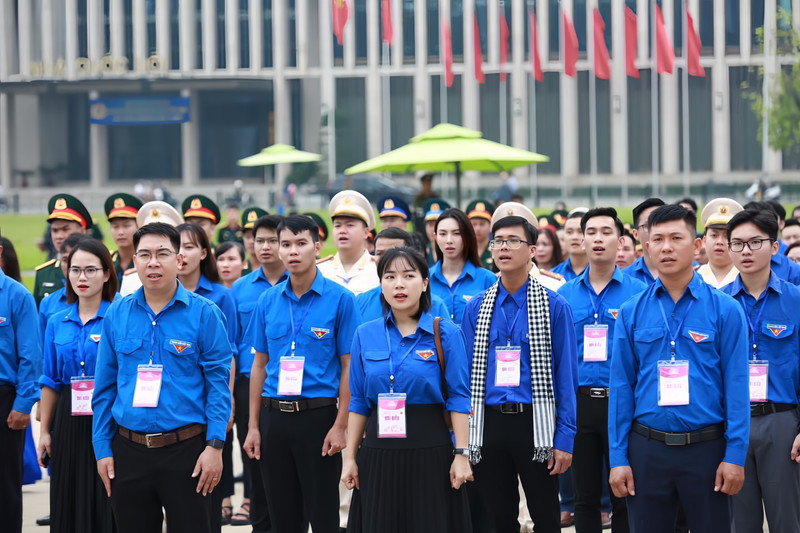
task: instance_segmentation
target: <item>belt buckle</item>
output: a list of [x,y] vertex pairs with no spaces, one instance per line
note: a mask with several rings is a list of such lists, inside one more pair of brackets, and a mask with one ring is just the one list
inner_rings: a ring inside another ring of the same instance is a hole
[[517,414],[521,412],[519,403],[512,404],[501,404],[501,414]]
[[151,445],[151,438],[158,437],[163,435],[163,433],[153,433],[151,434],[147,434],[145,435],[146,443],[147,448],[152,448],[156,446]]
[[292,413],[297,411],[297,402],[287,401],[279,401],[279,408],[280,412],[288,413]]
[[604,388],[593,387],[589,389],[590,395],[591,397],[598,398],[605,398],[609,395],[608,394],[607,390]]
[[669,446],[683,446],[687,444],[687,435],[680,433],[665,433],[665,444]]

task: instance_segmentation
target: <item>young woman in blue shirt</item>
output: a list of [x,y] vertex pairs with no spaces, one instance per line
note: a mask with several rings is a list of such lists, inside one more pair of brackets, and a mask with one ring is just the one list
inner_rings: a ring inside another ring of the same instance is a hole
[[92,419],[90,401],[72,401],[82,389],[93,389],[93,380],[104,315],[117,295],[118,280],[110,253],[101,242],[93,239],[84,239],[77,243],[68,257],[66,294],[68,306],[62,313],[53,315],[47,323],[43,354],[43,374],[39,381],[42,386],[40,406],[41,421],[38,454],[43,467],[43,457],[52,457],[50,491],[51,531],[56,532],[109,532],[113,530],[113,518],[110,502],[97,471],[92,442]]
[[[468,418],[470,410],[469,363],[460,329],[445,319],[439,323],[443,354],[436,349],[434,319],[430,313],[430,293],[427,264],[423,256],[412,248],[401,247],[387,251],[379,260],[378,269],[382,290],[382,303],[387,311],[383,317],[363,324],[356,330],[351,351],[350,382],[351,393],[347,446],[343,451],[342,480],[348,488],[355,488],[348,523],[348,532],[395,532],[414,531],[418,533],[471,532],[471,525],[466,492],[458,489],[473,476],[468,457],[462,454],[468,445]],[[443,408],[451,413],[456,446],[455,451],[443,414]],[[401,399],[406,403],[403,412],[387,414],[386,408],[398,407],[392,402]],[[380,421],[392,420],[392,415],[403,421],[396,427]],[[443,380],[438,360],[442,356],[446,364]]]

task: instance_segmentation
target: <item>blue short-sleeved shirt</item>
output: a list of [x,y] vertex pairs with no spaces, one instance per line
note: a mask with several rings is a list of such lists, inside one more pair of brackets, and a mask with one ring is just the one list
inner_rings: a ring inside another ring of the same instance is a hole
[[44,335],[49,317],[58,312],[65,310],[68,306],[66,295],[66,286],[65,286],[43,298],[39,305],[39,317],[41,334]]
[[442,273],[442,264],[440,260],[430,268],[429,275],[430,285],[432,294],[439,296],[444,302],[454,323],[461,323],[465,308],[470,299],[492,286],[497,280],[497,276],[487,269],[474,265],[468,260],[457,280],[450,286],[448,282]]
[[40,392],[38,381],[41,374],[42,362],[42,334],[39,330],[40,323],[33,297],[26,287],[7,276],[0,270],[0,385],[13,385],[16,389],[16,396],[12,409],[25,414],[29,414],[33,405],[39,400]]
[[[727,423],[725,461],[743,466],[748,446],[750,416],[748,391],[749,383],[747,360],[747,324],[740,306],[729,296],[705,283],[699,274],[695,273],[681,298],[675,304],[660,280],[622,305],[615,328],[610,385],[609,420],[610,467],[628,465],[628,440],[633,421],[661,431],[686,432],[723,422]],[[677,360],[689,360],[689,404],[678,406],[658,406],[658,361],[670,361],[670,332],[677,333],[675,354]],[[665,315],[669,323],[669,329],[663,320]]]
[[[106,312],[99,349],[95,377],[93,439],[96,459],[111,456],[111,442],[118,425],[143,433],[167,432],[193,423],[207,424],[206,439],[225,440],[227,423],[231,412],[231,399],[229,384],[232,353],[224,317],[218,307],[205,298],[190,292],[176,281],[177,288],[174,297],[167,306],[154,316],[145,299],[143,288],[113,303]],[[152,363],[163,365],[162,383],[157,407],[132,407],[138,367],[150,362],[152,356]]]
[[[251,340],[251,334],[248,329],[253,311],[257,304],[259,298],[265,291],[273,286],[267,279],[261,267],[260,267],[235,282],[231,290],[237,307],[239,335],[236,354],[237,358],[237,371],[249,378],[254,356]],[[279,283],[288,279],[288,273],[284,272],[278,281]]]
[[[251,343],[255,350],[269,356],[262,396],[266,397],[293,400],[304,398],[338,398],[341,373],[340,357],[350,353],[353,336],[360,320],[353,293],[348,289],[326,278],[318,271],[309,291],[298,299],[291,288],[291,277],[268,290],[260,297],[249,326],[252,337]],[[305,357],[301,396],[278,396],[280,357],[290,356],[293,339],[296,343],[295,356]],[[297,335],[292,328],[292,316]]]
[[199,295],[208,299],[218,306],[220,310],[226,319],[228,337],[233,347],[236,347],[239,336],[239,330],[236,304],[230,289],[219,283],[212,282],[207,278],[201,274],[194,292]]
[[[434,327],[434,317],[429,313],[422,313],[416,333],[404,338],[398,329],[390,312],[387,316],[364,323],[356,331],[352,344],[349,387],[351,391],[350,411],[368,416],[377,404],[378,394],[390,392],[390,375],[395,375],[394,392],[406,394],[408,405],[431,404],[443,404],[441,371],[435,346]],[[445,365],[445,376],[448,389],[447,410],[468,414],[471,410],[470,399],[470,362],[465,349],[463,334],[457,326],[448,320],[441,320],[440,328]]]
[[644,260],[643,255],[635,260],[633,264],[623,269],[623,273],[639,280],[649,285],[655,282],[655,278],[653,277]]
[[[532,400],[530,353],[530,342],[527,318],[527,298],[528,282],[512,295],[500,283],[490,328],[485,404],[496,405],[506,403],[521,403],[530,404]],[[546,289],[549,300],[551,331],[553,390],[556,403],[556,431],[554,437],[554,448],[571,453],[576,429],[577,358],[577,350],[572,313],[566,300],[556,292]],[[508,345],[520,347],[520,383],[518,387],[495,387],[496,365],[496,348]],[[485,296],[485,291],[472,299],[465,310],[462,326],[465,336],[467,352],[471,357],[474,351],[475,330],[480,307]]]
[[[356,296],[356,303],[360,313],[362,323],[377,319],[383,316],[383,310],[380,298],[381,294],[381,287],[379,286]],[[431,303],[430,314],[435,317],[440,316],[450,320],[450,313],[442,299],[435,294],[431,294]]]
[[772,273],[794,285],[800,285],[800,265],[789,259],[786,255],[776,254],[771,257],[771,265]]
[[43,373],[40,379],[40,384],[60,392],[63,387],[69,387],[72,377],[87,376],[94,376],[98,349],[102,334],[103,320],[111,303],[106,300],[102,300],[96,316],[83,325],[79,315],[78,302],[69,305],[62,312],[51,316],[45,334],[43,365]]
[[[611,364],[613,332],[621,304],[634,295],[646,290],[647,285],[631,276],[626,276],[617,266],[612,278],[598,296],[589,281],[589,266],[579,277],[561,287],[558,291],[570,304],[574,320],[578,362],[578,386],[608,387]],[[607,325],[607,360],[603,362],[595,361],[585,362],[583,358],[584,340],[584,327],[593,324]]]
[[567,257],[567,260],[561,263],[552,269],[552,272],[563,276],[566,282],[568,282],[580,276],[586,269],[580,274],[576,274],[571,264],[571,259]]
[[[765,360],[769,362],[767,396],[768,401],[777,403],[800,404],[800,320],[796,306],[800,303],[800,288],[778,277],[773,273],[770,278],[767,288],[759,297],[757,301],[745,288],[739,276],[730,284],[722,288],[723,292],[733,297],[743,308],[750,332],[748,356],[752,359]],[[756,350],[751,349],[753,344],[757,346]]]

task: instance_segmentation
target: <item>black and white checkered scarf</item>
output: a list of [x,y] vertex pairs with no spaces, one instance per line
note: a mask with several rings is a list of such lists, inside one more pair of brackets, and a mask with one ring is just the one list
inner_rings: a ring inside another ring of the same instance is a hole
[[[533,424],[534,460],[540,462],[548,461],[553,455],[553,440],[555,428],[555,405],[552,380],[550,318],[549,299],[545,289],[534,277],[529,277],[527,294],[528,320],[528,329],[530,344]],[[470,418],[470,459],[473,464],[480,462],[483,441],[485,401],[490,327],[498,291],[499,281],[487,290],[479,311],[476,325],[471,378],[471,394],[472,414]]]

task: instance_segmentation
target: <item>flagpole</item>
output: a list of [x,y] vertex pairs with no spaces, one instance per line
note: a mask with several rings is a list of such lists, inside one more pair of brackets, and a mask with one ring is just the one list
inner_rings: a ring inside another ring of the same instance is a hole
[[383,104],[382,108],[383,120],[383,151],[385,153],[391,150],[391,139],[390,88],[390,45],[383,41],[382,46],[383,78],[382,83],[382,92]]
[[659,143],[658,104],[658,88],[657,86],[659,79],[657,68],[657,34],[656,21],[655,0],[651,0],[650,5],[651,45],[651,145],[652,183],[652,194],[655,198],[659,196]]
[[[329,182],[333,183],[336,178],[336,144],[335,121],[335,111],[336,91],[334,71],[335,61],[335,45],[332,41],[330,44],[330,66],[328,71],[329,89],[329,98],[327,113],[328,165]],[[330,19],[333,23],[333,3],[330,3],[331,17]]]
[[[559,21],[558,25],[559,33],[559,39],[560,57],[563,71],[566,76],[565,67],[565,54],[564,13],[565,13],[563,5],[561,1],[559,1]],[[563,160],[562,162],[561,177],[560,181],[561,193],[561,200],[566,202],[567,192],[567,183],[563,168]],[[560,108],[564,107],[563,102],[560,102]]]
[[[447,82],[447,70],[446,61],[444,55],[444,34],[442,25],[445,15],[444,1],[440,1],[439,6],[439,17],[440,35],[439,52],[442,69],[442,73],[439,86],[440,90],[440,123],[444,123],[448,122]],[[449,190],[449,173],[443,170],[440,175],[442,185],[441,194],[445,194],[445,188]],[[447,10],[447,18],[448,28],[450,25],[449,10]]]
[[[506,86],[507,82],[503,79],[502,74],[504,67],[502,61],[502,57],[499,56],[499,71],[500,75],[499,90],[499,95],[500,111],[499,109],[500,118],[499,122],[500,126],[500,140],[501,144],[507,144],[507,101]],[[503,20],[505,15],[504,8],[504,0],[499,0],[499,14],[498,21]],[[500,37],[500,47],[503,48],[503,32],[502,30],[498,32]]]
[[690,196],[690,139],[689,122],[690,118],[689,107],[689,77],[688,66],[689,62],[688,55],[688,19],[687,15],[688,9],[687,0],[682,0],[683,33],[682,40],[684,64],[682,84],[682,90],[683,94],[682,101],[682,123],[683,171],[683,182],[684,196]]
[[[596,85],[596,77],[595,64],[597,51],[594,43],[595,35],[594,13],[592,9],[592,14],[591,21],[587,20],[587,26],[591,26],[591,39],[588,39],[587,46],[591,47],[591,59],[589,69],[589,99],[590,159],[591,189],[591,202],[593,206],[597,206],[597,197],[598,193],[597,180],[597,148]],[[591,18],[587,14],[587,19]]]
[[[536,105],[536,75],[533,56],[535,54],[534,35],[533,28],[529,28],[529,52],[531,56],[531,66],[532,70],[529,82],[529,141],[530,151],[537,152],[537,141],[536,118],[537,114]],[[534,207],[539,207],[538,180],[538,165],[532,165],[529,175],[529,185],[532,197]],[[527,0],[529,11],[534,9],[533,0]]]

